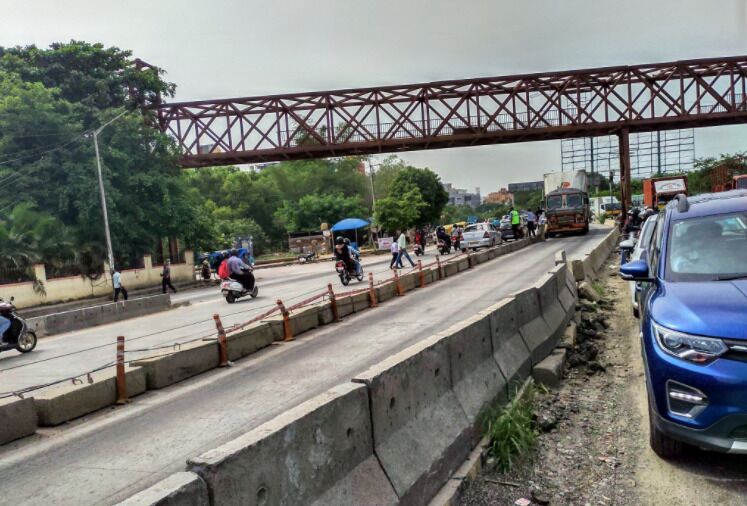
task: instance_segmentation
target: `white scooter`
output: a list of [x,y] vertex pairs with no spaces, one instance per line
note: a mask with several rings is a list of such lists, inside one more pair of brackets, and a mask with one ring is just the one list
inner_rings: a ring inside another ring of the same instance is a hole
[[246,290],[241,282],[231,279],[222,280],[221,287],[221,293],[229,304],[233,303],[240,298],[248,295],[252,298],[256,298],[258,294],[258,287],[256,281],[251,291]]

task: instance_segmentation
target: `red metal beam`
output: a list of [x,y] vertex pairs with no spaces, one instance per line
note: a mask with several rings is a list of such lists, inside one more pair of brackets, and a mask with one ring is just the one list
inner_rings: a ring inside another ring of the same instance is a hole
[[181,162],[185,167],[248,163],[531,141],[611,134],[623,130],[637,132],[743,123],[747,122],[747,56],[740,56],[653,64],[483,78],[393,86],[165,104],[156,106],[160,128],[175,138],[183,154]]

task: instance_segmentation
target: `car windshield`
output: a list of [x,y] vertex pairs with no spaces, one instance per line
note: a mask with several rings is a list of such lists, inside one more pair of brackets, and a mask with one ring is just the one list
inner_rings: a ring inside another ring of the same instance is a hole
[[747,212],[739,212],[673,221],[670,229],[667,268],[667,279],[671,281],[692,281],[715,280],[747,276]]
[[546,200],[547,205],[547,209],[551,210],[554,209],[558,209],[562,208],[562,196],[560,195],[555,195],[553,196],[548,196]]
[[566,206],[569,208],[573,208],[582,207],[583,203],[583,198],[581,194],[566,194]]
[[478,225],[474,224],[476,225],[471,225],[467,226],[464,230],[464,233],[479,231],[480,229],[480,225]]

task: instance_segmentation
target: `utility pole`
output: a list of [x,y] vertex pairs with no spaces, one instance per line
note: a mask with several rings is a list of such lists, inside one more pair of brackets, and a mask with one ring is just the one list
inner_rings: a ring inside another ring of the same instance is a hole
[[105,123],[97,129],[93,131],[93,136],[97,165],[98,179],[104,224],[108,258],[110,270],[114,269],[113,251],[110,232],[104,184],[103,183],[102,169],[98,141],[98,136],[103,130],[106,127],[126,114],[129,111],[124,111],[112,119]]
[[369,159],[369,175],[372,194],[372,210],[375,206],[376,198],[375,196],[374,181],[374,167],[376,166],[380,166],[380,164],[373,164]]

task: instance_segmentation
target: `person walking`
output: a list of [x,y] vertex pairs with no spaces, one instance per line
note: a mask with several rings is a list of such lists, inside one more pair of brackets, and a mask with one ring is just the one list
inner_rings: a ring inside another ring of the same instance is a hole
[[390,247],[390,251],[392,254],[392,259],[390,262],[390,269],[396,268],[402,268],[401,259],[399,255],[399,247],[397,241],[392,241]]
[[171,281],[170,270],[170,261],[166,260],[164,263],[163,268],[161,275],[162,279],[162,292],[163,294],[167,293],[167,287],[171,289],[175,293],[177,292],[176,288],[172,285]]
[[126,288],[122,285],[121,278],[121,274],[115,267],[112,274],[112,281],[114,292],[114,302],[117,302],[121,292],[125,301],[129,300],[128,299],[128,294]]
[[532,237],[536,236],[536,231],[535,233],[536,228],[537,218],[536,214],[530,210],[526,210],[527,218],[527,227],[529,236]]
[[514,240],[517,240],[521,238],[519,229],[520,227],[520,215],[518,211],[511,207],[509,213],[511,222],[511,226]]
[[411,267],[415,267],[415,264],[409,255],[407,251],[407,239],[404,231],[402,231],[397,241],[398,243],[398,251],[399,249],[398,262],[400,268],[403,267],[402,257],[405,256],[411,265]]

